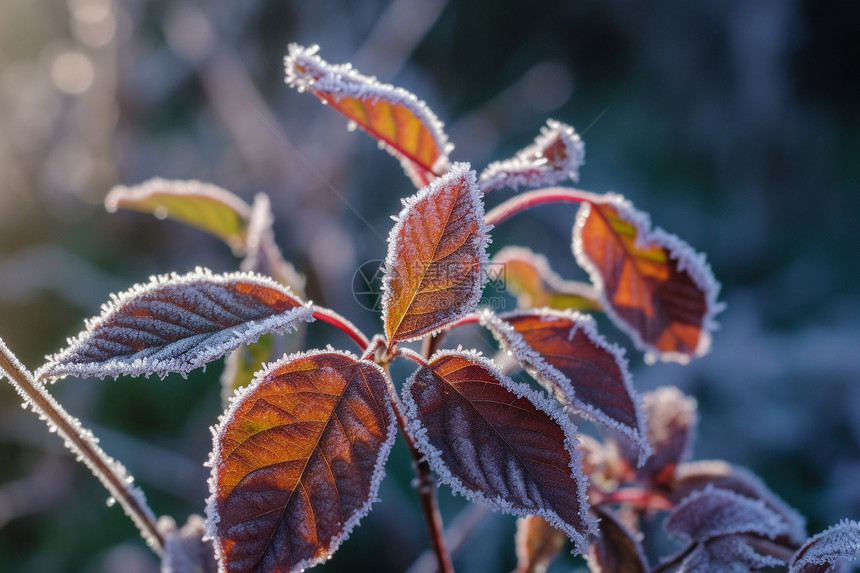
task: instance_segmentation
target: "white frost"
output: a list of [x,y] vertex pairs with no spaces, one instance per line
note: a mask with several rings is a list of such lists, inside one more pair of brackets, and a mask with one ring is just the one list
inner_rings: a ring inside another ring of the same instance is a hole
[[[148,284],[135,286],[119,295],[111,295],[111,302],[102,306],[102,315],[86,321],[86,329],[70,342],[69,347],[47,358],[47,363],[35,373],[42,380],[71,375],[81,377],[156,374],[162,377],[172,372],[185,374],[237,348],[242,344],[254,342],[263,334],[274,331],[283,332],[295,328],[300,321],[313,321],[311,305],[303,305],[288,288],[267,277],[251,273],[233,273],[217,275],[198,267],[195,271],[181,276],[174,274],[152,277]],[[248,303],[231,285],[240,282],[272,289],[300,305],[279,313],[261,301]],[[220,321],[239,322],[235,326],[221,327]],[[144,316],[135,316],[136,311],[142,311]]]
[[[352,68],[351,64],[332,65],[325,61],[317,54],[319,46],[312,46],[307,48],[294,43],[289,45],[288,54],[285,58],[286,83],[300,92],[307,91],[321,92],[338,100],[344,97],[351,97],[373,103],[380,100],[396,105],[402,106],[411,112],[431,134],[440,153],[435,165],[431,166],[433,172],[437,175],[447,172],[450,165],[449,157],[453,147],[444,131],[444,125],[430,109],[427,104],[405,89],[380,82],[374,77],[362,75]],[[421,187],[423,182],[412,172],[416,164],[386,142],[379,140],[380,146],[400,160],[406,172],[417,186]]]
[[[463,357],[487,370],[504,388],[518,397],[527,399],[539,410],[548,415],[563,430],[565,449],[570,455],[570,477],[576,484],[576,494],[579,511],[579,518],[586,531],[579,531],[565,521],[551,507],[525,507],[511,500],[498,496],[490,496],[481,491],[468,488],[445,462],[442,452],[433,445],[428,436],[428,429],[421,421],[418,406],[411,394],[420,370],[416,371],[404,384],[401,390],[402,398],[410,424],[409,428],[418,448],[442,482],[450,486],[453,491],[471,500],[476,499],[485,503],[495,510],[519,516],[536,515],[543,517],[553,526],[565,532],[581,553],[588,553],[589,537],[597,534],[596,524],[588,512],[587,479],[583,472],[580,453],[577,448],[576,427],[558,404],[547,399],[524,384],[515,382],[501,372],[493,362],[482,356],[478,352],[459,349],[455,350],[440,350],[431,357],[430,364],[442,357],[450,355]],[[522,483],[520,489],[531,490],[537,485],[533,483]]]
[[[844,520],[839,523],[818,534],[807,541],[795,555],[792,560],[788,573],[805,573],[810,570],[819,573],[829,573],[837,570],[836,567],[843,561],[860,559],[860,523],[850,520]],[[827,566],[826,570],[814,566]]]
[[[667,249],[669,257],[678,261],[678,271],[687,272],[693,281],[705,294],[706,312],[702,319],[700,337],[693,355],[697,357],[705,354],[710,350],[711,333],[717,329],[715,317],[725,306],[717,301],[721,285],[714,277],[712,270],[704,254],[698,253],[676,235],[668,233],[657,227],[652,230],[650,218],[647,213],[637,210],[622,195],[608,193],[601,196],[595,195],[590,201],[594,203],[603,203],[612,206],[622,218],[637,229],[635,245],[638,249],[654,242]],[[688,363],[690,355],[674,352],[662,352],[650,343],[644,341],[636,328],[618,315],[606,293],[603,278],[598,267],[584,251],[581,234],[591,210],[590,202],[583,202],[577,214],[573,230],[572,249],[578,264],[586,270],[600,297],[600,301],[608,317],[623,331],[628,334],[639,349],[647,353],[646,359],[650,364],[655,357],[668,362]]]
[[[480,176],[481,187],[485,192],[502,187],[509,187],[515,190],[520,187],[535,188],[553,185],[566,179],[579,182],[579,168],[584,164],[585,152],[584,145],[580,137],[572,127],[563,123],[550,119],[532,145],[518,151],[514,157],[503,161],[494,162],[487,166]],[[545,152],[556,145],[560,146],[564,156],[555,162],[546,157]]]

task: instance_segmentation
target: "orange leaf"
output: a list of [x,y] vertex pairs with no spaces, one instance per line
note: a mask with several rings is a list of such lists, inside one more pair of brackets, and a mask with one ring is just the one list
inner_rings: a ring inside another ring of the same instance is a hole
[[523,247],[508,246],[503,248],[493,257],[492,265],[496,273],[501,273],[507,292],[516,296],[519,308],[549,307],[556,309],[570,309],[584,311],[601,310],[597,292],[590,284],[563,279],[552,270],[546,258]]
[[651,231],[648,215],[634,209],[630,203],[617,195],[610,194],[581,205],[574,230],[573,250],[580,265],[587,270],[599,292],[605,311],[620,328],[629,334],[639,348],[649,353],[646,358],[685,363],[692,357],[705,354],[709,350],[714,315],[722,308],[716,301],[719,287],[704,257],[678,238],[658,228]]
[[516,525],[515,545],[518,562],[517,568],[514,573],[533,573],[545,571],[549,565],[553,562],[566,543],[566,537],[564,533],[551,525],[545,518],[534,515],[518,519]]
[[415,339],[434,332],[470,312],[477,306],[486,278],[488,233],[489,227],[484,224],[482,195],[476,185],[474,172],[464,163],[456,163],[450,172],[405,201],[398,219],[389,236],[389,250],[383,280],[383,320],[387,337],[390,343]]
[[406,171],[417,187],[423,187],[447,171],[450,166],[448,157],[453,147],[447,140],[442,124],[425,103],[406,90],[378,82],[375,78],[362,75],[348,65],[331,65],[317,56],[318,47],[305,48],[291,43],[285,62],[287,83],[301,91],[307,90],[351,120],[357,126],[379,141],[389,153],[398,158]]
[[209,528],[223,572],[298,571],[326,560],[367,512],[376,497],[396,429],[383,371],[372,362],[360,360],[347,353],[315,351],[288,357],[266,368],[247,389],[239,392],[214,433],[214,448],[210,458],[211,474],[207,512]]
[[516,383],[501,373],[492,362],[474,353],[458,351],[443,351],[436,354],[428,366],[421,366],[403,387],[403,399],[419,449],[440,479],[458,493],[470,498],[481,500],[497,510],[521,516],[538,515],[547,519],[552,526],[562,530],[582,551],[586,551],[593,524],[587,515],[588,502],[585,493],[587,479],[582,472],[580,455],[576,448],[575,427],[559,407],[525,385]]
[[634,391],[622,349],[609,343],[598,333],[592,317],[574,312],[545,309],[537,309],[494,315],[488,312],[482,315],[481,321],[492,333],[504,350],[511,352],[536,380],[567,406],[629,440],[638,448],[640,463],[651,453],[646,438],[637,396]]

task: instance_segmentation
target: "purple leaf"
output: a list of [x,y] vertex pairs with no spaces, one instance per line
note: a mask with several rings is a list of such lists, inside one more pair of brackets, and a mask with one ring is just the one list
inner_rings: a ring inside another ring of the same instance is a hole
[[841,562],[860,558],[860,522],[844,520],[808,540],[794,556],[788,573],[830,573],[836,571],[838,566]]

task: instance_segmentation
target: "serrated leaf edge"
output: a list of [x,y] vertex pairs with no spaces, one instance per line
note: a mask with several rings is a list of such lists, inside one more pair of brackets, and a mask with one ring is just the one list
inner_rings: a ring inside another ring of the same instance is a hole
[[419,449],[442,482],[447,484],[453,491],[469,500],[476,499],[485,503],[495,510],[523,517],[530,515],[538,515],[544,518],[553,526],[565,532],[582,554],[588,553],[589,536],[596,535],[597,526],[590,514],[587,492],[588,480],[582,469],[581,454],[577,448],[576,427],[559,405],[525,385],[514,381],[503,374],[497,365],[477,351],[459,348],[455,350],[439,350],[429,359],[429,364],[444,356],[460,356],[476,362],[489,371],[503,387],[521,398],[525,397],[561,427],[564,435],[565,448],[570,455],[570,475],[577,484],[577,494],[580,518],[588,531],[581,533],[565,522],[554,511],[542,510],[537,512],[518,509],[501,497],[488,497],[479,491],[469,491],[461,481],[448,470],[440,451],[431,444],[427,436],[427,430],[419,421],[417,405],[411,396],[410,390],[417,378],[418,369],[409,377],[400,390],[407,417],[410,421],[409,428],[410,433],[416,441]]
[[[556,394],[553,384],[561,389],[561,394],[555,397],[572,410],[623,435],[631,440],[638,446],[639,452],[638,464],[641,468],[653,451],[643,431],[646,427],[642,406],[642,397],[634,390],[624,349],[613,343],[608,342],[598,331],[594,319],[590,316],[576,311],[545,308],[512,311],[496,315],[487,309],[480,313],[480,323],[488,329],[504,350],[513,353],[529,374],[552,394]],[[512,317],[532,315],[539,314],[549,319],[560,318],[571,320],[574,324],[568,336],[571,340],[578,330],[584,331],[591,342],[612,355],[621,370],[625,389],[633,401],[638,428],[631,428],[611,418],[591,405],[585,403],[578,399],[573,381],[544,359],[506,319]]]
[[588,274],[598,293],[604,311],[616,325],[632,339],[637,348],[646,352],[646,361],[652,362],[657,359],[687,364],[691,358],[687,354],[675,352],[662,352],[654,346],[644,341],[636,329],[616,313],[607,296],[602,276],[596,265],[583,250],[581,233],[592,207],[591,202],[611,205],[629,223],[637,229],[635,244],[639,249],[654,241],[667,250],[670,258],[678,261],[678,270],[687,272],[695,283],[705,294],[706,311],[702,321],[699,342],[692,356],[701,357],[710,350],[711,335],[718,327],[714,317],[726,307],[717,300],[721,286],[715,278],[705,255],[697,252],[680,238],[657,227],[652,229],[649,215],[634,208],[622,195],[610,192],[602,196],[594,195],[594,199],[582,203],[576,216],[573,232],[572,249],[577,262]]
[[[246,386],[238,388],[230,399],[227,409],[218,418],[218,424],[209,428],[213,438],[213,447],[205,466],[212,468],[207,483],[210,494],[206,501],[205,513],[206,517],[206,530],[202,540],[212,540],[215,550],[219,573],[227,573],[217,540],[217,528],[220,518],[217,508],[217,464],[221,456],[219,445],[228,424],[234,417],[244,398],[264,382],[264,377],[270,372],[291,362],[321,355],[335,354],[346,357],[361,365],[366,364],[378,370],[383,379],[388,380],[384,370],[372,361],[362,359],[352,353],[335,349],[329,346],[324,350],[318,349],[286,355],[277,361],[266,364],[254,376],[254,380]],[[385,476],[385,466],[397,434],[397,425],[394,413],[390,403],[386,401],[389,411],[388,437],[383,443],[375,464],[371,479],[370,494],[365,502],[343,525],[343,532],[332,539],[328,555],[299,562],[291,571],[302,571],[307,568],[325,562],[349,536],[360,520],[370,512],[372,504],[379,501],[378,493],[381,483]]]

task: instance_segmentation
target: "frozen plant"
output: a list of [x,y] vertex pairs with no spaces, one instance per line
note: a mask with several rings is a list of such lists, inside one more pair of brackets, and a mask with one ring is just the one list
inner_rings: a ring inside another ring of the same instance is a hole
[[[748,471],[721,461],[688,462],[696,421],[696,402],[671,386],[637,396],[622,348],[604,338],[587,312],[602,312],[652,360],[686,362],[709,351],[719,286],[703,256],[677,237],[651,225],[650,218],[622,197],[554,186],[567,178],[578,182],[585,147],[573,128],[550,119],[532,145],[476,174],[468,163],[450,161],[451,145],[437,116],[413,94],[321,59],[315,49],[292,45],[285,62],[287,83],[324,101],[395,156],[419,191],[405,199],[389,235],[383,280],[382,333],[369,337],[334,311],[306,301],[303,281],[275,244],[269,198],[261,193],[251,205],[212,184],[155,180],[133,188],[116,187],[106,198],[107,209],[137,209],[191,223],[227,242],[242,259],[240,272],[216,275],[202,268],[185,275],[164,275],[115,296],[75,339],[31,374],[0,340],[0,368],[27,403],[95,474],[132,519],[167,571],[299,571],[329,559],[374,503],[398,429],[413,456],[418,495],[440,571],[454,571],[436,501],[437,479],[459,494],[519,517],[514,544],[521,572],[543,570],[571,540],[592,571],[634,573],[741,571],[777,566],[793,573],[822,573],[860,555],[860,525],[847,520],[808,540],[804,519]],[[214,428],[206,518],[194,517],[180,529],[170,517],[156,517],[125,468],[101,450],[96,439],[49,394],[44,383],[68,377],[185,374],[228,354],[222,382],[231,398]],[[507,313],[477,312],[488,270],[492,228],[531,207],[554,202],[579,203],[572,234],[572,255],[590,278],[590,284],[561,280],[545,257],[510,245],[495,253],[520,307]],[[456,328],[487,328],[499,345],[544,391],[513,381],[496,363],[472,349],[444,348],[445,335]],[[277,336],[318,319],[343,331],[359,346],[357,354],[329,347],[279,356]],[[677,552],[649,565],[642,546],[641,523],[665,512],[664,530],[682,542]],[[533,188],[484,212],[484,193],[505,188]],[[607,432],[603,443],[578,433],[572,418],[587,418]],[[388,368],[395,358],[414,362],[415,372],[396,386]],[[407,344],[421,340],[420,353]]]

